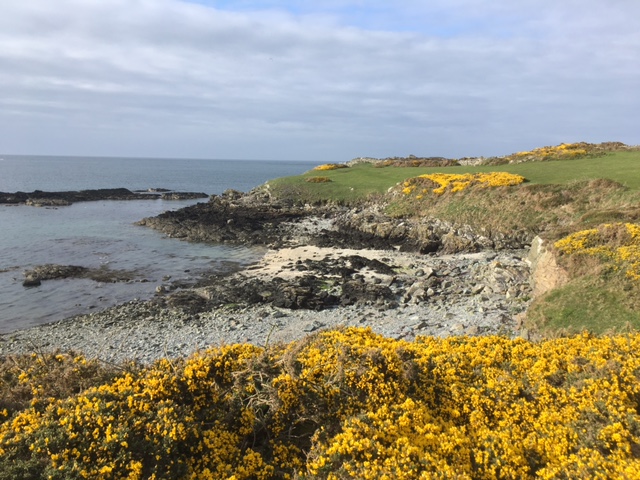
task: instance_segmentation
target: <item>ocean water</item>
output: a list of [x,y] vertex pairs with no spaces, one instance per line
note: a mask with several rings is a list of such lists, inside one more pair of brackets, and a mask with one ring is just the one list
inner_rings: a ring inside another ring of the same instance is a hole
[[[184,201],[143,200],[83,202],[60,208],[0,205],[0,334],[58,320],[77,314],[99,310],[136,298],[150,298],[164,279],[192,281],[206,271],[226,268],[230,264],[245,264],[257,260],[264,252],[261,248],[191,243],[164,237],[161,233],[133,224],[140,219],[207,199]],[[205,160],[171,159],[41,157],[0,155],[0,192],[59,191],[123,187],[133,190],[157,188],[218,194],[229,188],[247,191],[273,178],[301,173],[313,167],[315,163],[296,161]],[[84,279],[43,280],[41,287],[23,288],[24,270],[47,263],[133,271],[138,281],[127,283],[101,283]]]

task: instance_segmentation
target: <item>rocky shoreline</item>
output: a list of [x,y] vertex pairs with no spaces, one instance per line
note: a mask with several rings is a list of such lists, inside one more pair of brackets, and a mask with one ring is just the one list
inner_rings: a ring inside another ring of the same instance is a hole
[[529,250],[532,239],[517,233],[493,238],[435,220],[411,221],[386,217],[375,204],[355,209],[333,206],[301,206],[273,201],[264,187],[247,194],[230,191],[202,203],[139,222],[174,237],[191,240],[264,245],[270,250],[258,263],[227,274],[213,274],[186,288],[168,283],[157,286],[155,299],[128,303],[97,312],[0,336],[0,355],[58,349],[79,351],[111,363],[129,359],[146,363],[162,357],[183,356],[210,345],[248,341],[258,345],[295,340],[320,329],[347,326],[368,327],[389,337],[411,339],[418,335],[525,335],[519,320],[532,298]]
[[[316,330],[346,326],[368,327],[389,337],[411,339],[418,335],[450,336],[499,334],[509,336],[518,335],[518,316],[529,303],[528,266],[524,250],[496,253],[487,251],[478,253],[450,255],[442,257],[376,250],[349,250],[299,247],[294,249],[270,252],[257,264],[201,287],[161,294],[151,301],[131,302],[102,311],[0,336],[0,354],[40,352],[59,349],[81,351],[87,356],[113,362],[131,359],[146,363],[162,357],[184,356],[211,345],[245,342],[261,345],[298,339]],[[359,293],[343,303],[316,310],[295,305],[286,307],[283,299],[320,300],[299,283],[309,272],[298,268],[310,264],[315,258],[319,265],[350,263],[359,258],[394,266],[393,271],[377,271],[366,266],[347,273],[346,280],[362,285]],[[270,296],[268,290],[255,290],[257,280],[267,289],[274,278],[280,278],[280,299],[247,301],[237,297],[237,303],[228,302],[235,286],[242,285],[259,295]],[[302,289],[301,295],[291,294],[297,287]]]

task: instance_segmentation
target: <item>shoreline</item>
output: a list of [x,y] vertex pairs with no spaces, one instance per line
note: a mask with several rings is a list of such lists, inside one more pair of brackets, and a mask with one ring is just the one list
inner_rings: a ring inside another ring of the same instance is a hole
[[[250,343],[260,346],[270,343],[293,341],[318,330],[348,326],[370,327],[376,332],[392,338],[411,340],[419,335],[447,336],[454,335],[520,335],[518,315],[527,307],[530,287],[522,278],[529,273],[525,250],[496,252],[486,251],[448,255],[425,255],[384,250],[326,248],[307,246],[269,250],[261,260],[221,280],[225,284],[240,279],[268,281],[278,278],[294,280],[308,273],[298,268],[306,262],[324,260],[324,264],[342,258],[363,258],[373,261],[386,260],[398,273],[391,275],[380,274],[367,268],[359,270],[365,281],[377,286],[391,280],[399,284],[410,278],[420,279],[428,275],[439,282],[431,294],[415,295],[419,287],[404,284],[396,293],[402,294],[399,302],[360,302],[318,310],[282,308],[271,304],[236,305],[226,304],[195,313],[182,305],[171,307],[158,300],[129,302],[101,311],[0,335],[0,355],[17,354],[61,350],[70,350],[107,362],[116,363],[127,360],[149,363],[164,357],[182,357],[211,346],[234,343]],[[189,292],[206,297],[211,287],[192,288]],[[501,282],[509,271],[521,274],[497,286],[493,281]]]
[[353,208],[335,205],[299,205],[272,198],[267,185],[246,193],[230,190],[208,201],[135,222],[172,237],[197,242],[265,247],[268,251],[259,261],[234,272],[206,275],[197,284],[175,290],[160,284],[152,300],[127,302],[101,311],[71,317],[64,320],[0,335],[0,355],[60,350],[71,350],[109,362],[132,360],[148,363],[163,357],[183,357],[209,346],[233,343],[251,343],[263,347],[266,343],[294,341],[319,330],[351,326],[369,327],[386,337],[411,340],[420,335],[444,337],[454,335],[481,335],[530,336],[522,327],[521,316],[533,298],[529,256],[532,238],[520,234],[488,236],[435,219],[408,219],[387,217],[377,203]]

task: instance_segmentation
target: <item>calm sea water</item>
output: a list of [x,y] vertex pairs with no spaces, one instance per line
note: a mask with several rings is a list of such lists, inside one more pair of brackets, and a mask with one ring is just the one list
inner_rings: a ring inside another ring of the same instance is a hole
[[[247,263],[257,260],[263,253],[262,249],[208,244],[195,244],[167,238],[152,230],[132,224],[139,219],[192,204],[198,201],[181,201],[144,200],[140,201],[106,201],[77,203],[67,207],[45,208],[0,205],[0,332],[6,332],[101,309],[136,298],[150,298],[165,276],[171,276],[171,281],[183,279],[192,281],[205,271],[224,267],[228,262]],[[0,191],[6,192],[42,190],[57,191],[123,187],[133,190],[157,188],[218,194],[229,188],[247,191],[273,178],[301,173],[312,168],[315,163],[286,161],[214,160],[51,157],[13,156],[0,155]],[[46,263],[130,270],[135,271],[138,278],[149,282],[119,283],[98,283],[90,280],[74,279],[44,281],[40,287],[26,289],[22,285],[24,269]]]

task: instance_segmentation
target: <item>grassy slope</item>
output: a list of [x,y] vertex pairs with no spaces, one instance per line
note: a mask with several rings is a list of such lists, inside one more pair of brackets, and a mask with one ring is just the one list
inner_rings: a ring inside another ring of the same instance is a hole
[[[542,231],[552,240],[572,232],[607,222],[640,222],[640,151],[610,153],[602,157],[477,167],[415,168],[375,168],[370,163],[329,171],[311,171],[299,176],[282,178],[269,182],[275,194],[310,203],[329,201],[349,204],[356,203],[372,195],[381,196],[404,179],[427,173],[465,173],[499,171],[520,174],[529,180],[526,185],[505,190],[478,190],[435,198],[419,202],[411,198],[393,200],[389,208],[390,214],[430,216],[451,220],[494,231],[509,231],[520,229],[537,233]],[[530,326],[548,331],[589,329],[594,332],[623,329],[629,327],[640,328],[640,289],[630,280],[622,278],[607,279],[582,272],[568,285],[536,301],[530,311]],[[305,179],[312,176],[328,176],[333,182],[320,184],[307,183]],[[588,182],[603,178],[618,182],[621,186],[608,182]]]
[[632,289],[638,288],[629,281],[589,275],[585,275],[574,279],[570,283],[551,292],[536,301],[530,308],[528,312],[528,326],[547,335],[553,335],[557,332],[573,333],[585,330],[598,334],[631,330],[640,331],[640,314],[637,295],[632,295]]

